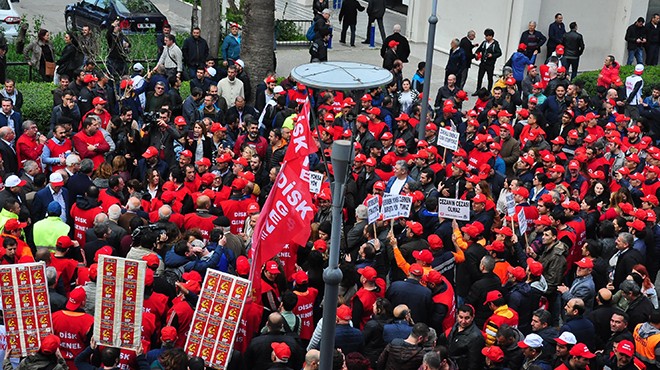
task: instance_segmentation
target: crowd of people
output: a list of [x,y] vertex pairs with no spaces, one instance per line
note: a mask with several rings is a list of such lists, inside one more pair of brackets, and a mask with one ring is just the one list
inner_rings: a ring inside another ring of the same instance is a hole
[[[657,222],[660,193],[659,103],[660,85],[645,97],[642,62],[630,76],[621,76],[616,58],[608,55],[591,95],[580,81],[573,82],[584,46],[574,21],[566,32],[559,13],[545,38],[531,21],[500,79],[492,82],[496,60],[503,55],[491,28],[484,31],[484,41],[476,44],[473,30],[462,40],[453,40],[445,82],[433,101],[421,95],[425,66],[420,64],[411,79],[403,78],[402,41],[397,31],[383,41],[384,65],[394,73],[392,83],[366,91],[335,91],[309,88],[289,76],[279,81],[273,71],[252,87],[241,54],[240,24],[232,23],[222,46],[223,59],[215,62],[198,28],[180,46],[168,27],[158,38],[158,65],[147,73],[139,62],[130,66],[122,49],[131,46],[117,22],[110,24],[105,37],[111,51],[105,71],[95,65],[88,30],[68,34],[65,63],[47,48],[49,34],[44,29],[30,59],[47,78],[54,62],[59,85],[53,92],[53,109],[48,132],[40,135],[37,123],[20,114],[24,97],[9,75],[3,87],[0,120],[1,187],[0,192],[0,264],[45,262],[54,335],[43,338],[38,352],[22,360],[6,349],[4,368],[39,369],[203,369],[204,360],[186,355],[185,344],[204,277],[209,267],[248,279],[253,232],[269,192],[278,190],[276,179],[287,150],[297,114],[308,101],[316,114],[313,130],[319,151],[309,157],[310,170],[323,174],[323,184],[314,198],[314,218],[306,245],[288,244],[275,258],[255,269],[261,277],[259,295],[247,298],[228,369],[318,369],[320,341],[330,339],[321,332],[324,288],[323,271],[328,264],[332,222],[341,222],[341,272],[332,369],[366,370],[515,369],[656,369],[660,352],[660,315],[656,280],[660,266],[660,227]],[[98,259],[102,254],[146,261],[141,347],[134,350],[103,347],[93,337]],[[347,183],[342,220],[331,219],[332,142],[341,139],[354,140],[355,156]],[[368,223],[367,201],[388,193],[412,197],[410,217]],[[444,197],[470,201],[469,222],[443,217]],[[463,87],[471,60],[479,60],[479,86],[473,103]],[[328,1],[314,1],[317,34],[327,37]],[[438,133],[448,129],[460,133],[457,151],[439,145]],[[536,57],[547,40],[549,58],[542,64]],[[189,78],[191,95],[182,98],[178,87]],[[425,99],[431,107],[429,117],[420,116]],[[653,64],[653,52],[646,50],[647,64]]]

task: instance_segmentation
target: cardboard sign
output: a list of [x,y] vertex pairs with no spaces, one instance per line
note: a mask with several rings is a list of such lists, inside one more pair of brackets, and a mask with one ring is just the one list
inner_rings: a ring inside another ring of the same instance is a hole
[[507,215],[511,217],[515,215],[515,204],[514,197],[512,193],[507,193],[505,198],[506,202],[507,211]]
[[399,195],[399,217],[403,217],[406,218],[410,217],[411,208],[412,204],[412,196],[403,195]]
[[469,221],[470,215],[470,201],[461,200],[449,198],[438,198],[438,216],[440,217],[459,220],[464,221]]
[[524,211],[524,207],[523,207],[518,214],[518,222],[519,228],[521,235],[525,233],[527,229],[527,220]]
[[399,217],[399,197],[400,196],[388,193],[384,193],[383,196],[382,207],[381,212],[383,215],[383,220],[387,220],[392,219]]
[[48,335],[52,334],[52,321],[44,262],[36,263],[8,265],[0,266],[0,288],[6,333],[7,350],[13,349],[12,357],[24,357],[36,353],[40,347],[41,339]]
[[323,174],[315,172],[309,172],[310,192],[316,194],[320,192],[323,180]]
[[451,150],[455,152],[458,148],[459,139],[460,135],[459,133],[451,130],[443,129],[438,129],[438,138],[437,143],[438,145]]
[[95,305],[94,336],[100,345],[130,349],[136,349],[141,343],[141,333],[146,266],[147,262],[103,255],[99,257]]
[[380,215],[379,199],[377,196],[373,196],[367,200],[368,221],[368,225],[374,223],[378,219]]
[[189,356],[199,356],[204,359],[206,366],[221,370],[225,369],[228,364],[245,302],[251,289],[251,284],[249,280],[244,279],[209,268],[207,272],[197,304],[190,331],[184,348]]

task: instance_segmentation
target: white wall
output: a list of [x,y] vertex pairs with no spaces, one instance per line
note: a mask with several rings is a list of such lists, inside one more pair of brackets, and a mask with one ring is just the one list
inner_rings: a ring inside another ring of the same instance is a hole
[[[563,14],[566,27],[573,21],[578,22],[578,30],[584,37],[586,48],[580,63],[580,70],[591,70],[601,68],[604,56],[612,54],[625,63],[626,54],[624,37],[627,27],[635,21],[637,17],[645,15],[650,0],[493,0],[438,0],[438,20],[434,48],[446,54],[451,39],[463,37],[471,28],[477,32],[476,42],[483,40],[483,29],[492,28],[495,32],[495,37],[502,47],[504,55],[499,61],[500,68],[516,49],[521,33],[527,29],[528,22],[534,19],[537,23],[537,29],[547,36],[549,24],[554,23],[554,15],[559,12]],[[431,12],[431,0],[412,0],[408,10],[407,33],[412,42],[426,43],[428,30],[428,18]],[[539,58],[545,60],[545,45]]]

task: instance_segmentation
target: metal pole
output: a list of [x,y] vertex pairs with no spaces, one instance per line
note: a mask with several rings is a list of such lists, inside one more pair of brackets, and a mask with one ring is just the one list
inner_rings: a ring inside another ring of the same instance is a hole
[[424,81],[423,98],[421,104],[421,114],[420,121],[418,125],[418,136],[421,141],[425,138],[425,127],[427,122],[426,119],[428,112],[428,101],[430,93],[431,78],[432,72],[433,60],[434,44],[436,29],[436,25],[438,21],[437,15],[437,4],[438,0],[433,0],[431,14],[428,20],[429,25],[425,64],[426,62]]
[[344,140],[338,140],[333,143],[331,158],[335,177],[334,178],[332,200],[332,226],[330,244],[329,266],[324,271],[323,276],[325,283],[325,289],[323,301],[323,311],[322,334],[320,349],[321,355],[320,370],[332,370],[333,357],[329,354],[333,353],[336,328],[336,311],[338,299],[338,286],[342,279],[342,271],[338,268],[340,252],[340,244],[342,221],[342,211],[344,200],[344,190],[349,168],[350,161],[353,148],[350,141]]

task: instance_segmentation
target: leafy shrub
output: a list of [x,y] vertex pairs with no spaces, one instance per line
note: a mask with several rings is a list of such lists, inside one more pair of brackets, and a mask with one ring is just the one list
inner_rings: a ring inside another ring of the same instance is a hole
[[[31,119],[39,126],[40,132],[45,133],[50,129],[49,124],[53,106],[53,99],[51,91],[56,88],[55,84],[43,82],[22,82],[17,84],[18,91],[21,91],[24,97],[24,104],[22,110],[22,115],[23,119]],[[190,93],[190,85],[188,81],[184,81],[180,89],[180,95],[185,99]]]
[[24,104],[22,108],[22,116],[24,120],[29,119],[35,121],[39,127],[41,133],[46,133],[50,129],[49,125],[53,104],[53,96],[51,91],[57,87],[53,83],[39,82],[22,82],[17,84],[18,91],[21,91],[24,97]]
[[[275,32],[277,41],[305,41],[307,40],[305,35],[306,29],[303,31],[298,27],[294,21],[286,20],[275,20]],[[307,23],[306,26],[310,26]]]
[[[642,75],[642,79],[644,80],[643,95],[650,95],[653,86],[660,85],[660,66],[646,66],[643,74]],[[584,72],[576,76],[575,81],[584,81],[586,90],[591,97],[596,94],[597,81],[600,70],[599,70]],[[624,83],[627,76],[633,75],[634,66],[621,66],[619,76]]]

